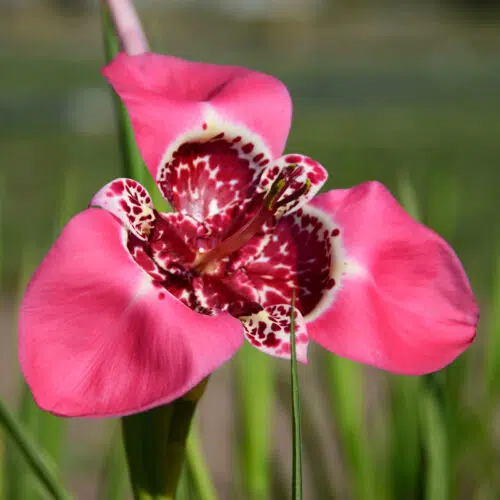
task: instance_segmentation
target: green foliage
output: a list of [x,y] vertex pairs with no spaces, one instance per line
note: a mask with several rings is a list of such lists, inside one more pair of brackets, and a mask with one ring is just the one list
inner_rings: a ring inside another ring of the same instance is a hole
[[[0,426],[7,436],[11,440],[15,450],[21,459],[25,460],[28,465],[30,471],[43,486],[52,499],[56,500],[70,500],[71,497],[61,484],[57,471],[55,466],[38,446],[26,430],[9,411],[3,402],[0,400]],[[25,480],[22,475],[14,475],[9,478],[15,482],[20,481],[24,484]],[[30,498],[31,494],[28,493],[29,496],[17,497],[18,498]]]
[[235,363],[236,400],[237,404],[237,431],[241,444],[238,448],[238,453],[241,471],[239,481],[247,499],[264,500],[271,498],[271,424],[273,416],[273,397],[275,393],[275,371],[272,359],[255,349],[250,344],[245,344]]

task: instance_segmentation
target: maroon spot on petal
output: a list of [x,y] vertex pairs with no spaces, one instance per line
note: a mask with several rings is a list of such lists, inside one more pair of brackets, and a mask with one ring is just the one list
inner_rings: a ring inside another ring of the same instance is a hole
[[207,129],[207,124],[205,123],[202,124],[202,129],[205,130]]
[[232,140],[233,143],[237,143],[241,141],[242,139],[242,137],[240,136],[238,136]]
[[120,195],[122,194],[124,190],[124,186],[122,182],[120,181],[116,181],[112,183],[110,187],[113,193]]
[[142,212],[142,209],[140,207],[136,206],[135,205],[132,209],[133,214],[138,215]]
[[264,156],[264,154],[262,153],[260,153],[256,155],[253,159],[254,162],[258,162],[262,160]]
[[332,237],[336,237],[340,234],[340,230],[338,228],[334,228],[336,229],[332,230]]
[[107,197],[113,197],[114,195],[111,191],[107,191],[106,194]]
[[251,143],[247,143],[242,147],[242,151],[246,154],[248,154],[253,151],[254,147],[255,146]]
[[267,337],[263,342],[263,344],[267,347],[272,348],[276,347],[280,345],[281,341],[274,333],[270,333]]
[[120,205],[123,210],[127,213],[129,214],[131,210],[130,206],[127,203],[124,199],[121,199],[120,201]]
[[161,300],[163,300],[165,297],[165,293],[163,292],[161,292],[158,294],[158,298]]
[[291,164],[296,163],[300,163],[302,159],[300,156],[296,155],[289,155],[285,157],[285,160],[286,162]]
[[268,164],[271,161],[268,159],[266,159],[262,161],[258,164],[261,166],[264,166]]
[[261,321],[260,321],[258,325],[258,327],[257,336],[260,338],[264,338],[265,334],[264,333],[266,329],[266,323]]
[[312,166],[316,166],[317,164],[318,163],[314,160],[310,158],[305,158],[304,160],[307,165]]
[[224,136],[225,135],[223,131],[222,133],[219,134],[214,137],[213,139],[222,139]]
[[331,278],[327,281],[326,286],[328,289],[332,289],[336,284],[336,283],[335,279]]

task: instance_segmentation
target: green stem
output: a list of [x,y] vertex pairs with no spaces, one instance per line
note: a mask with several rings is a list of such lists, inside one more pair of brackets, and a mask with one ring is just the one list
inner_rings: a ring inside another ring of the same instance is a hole
[[33,441],[10,413],[2,401],[0,401],[0,425],[6,432],[22,455],[35,475],[45,487],[54,500],[68,500],[72,498],[70,495],[60,484],[53,469],[42,454],[37,448]]
[[206,379],[190,392],[183,397],[169,404],[141,413],[122,418],[122,424],[123,436],[133,491],[135,500],[174,500],[184,462],[188,434],[197,403],[203,393],[206,383]]

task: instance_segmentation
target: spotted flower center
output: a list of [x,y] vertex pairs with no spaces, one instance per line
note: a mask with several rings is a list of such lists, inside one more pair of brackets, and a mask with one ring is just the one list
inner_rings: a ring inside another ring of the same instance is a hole
[[201,142],[181,144],[173,153],[168,155],[157,176],[157,185],[176,211],[167,214],[156,211],[146,190],[136,182],[129,179],[119,179],[104,187],[92,201],[122,220],[127,231],[126,246],[133,259],[153,279],[160,301],[168,292],[197,312],[210,315],[226,312],[241,320],[248,340],[261,349],[279,356],[289,356],[289,322],[293,309],[291,305],[294,296],[298,341],[306,345],[305,321],[332,300],[342,273],[341,258],[340,230],[307,204],[326,179],[326,172],[318,163],[302,155],[288,155],[271,162],[262,148],[226,133]]
[[[259,183],[265,188],[270,185],[269,189],[257,194],[246,207],[245,223],[225,239],[218,238],[216,231],[211,230],[210,225],[182,213],[161,214],[155,211],[153,224],[144,231],[147,240],[142,240],[129,233],[127,244],[128,250],[139,265],[154,276],[160,285],[164,287],[187,305],[201,313],[208,314],[219,311],[227,311],[238,317],[251,315],[262,310],[255,284],[251,282],[245,267],[235,265],[240,259],[240,249],[251,241],[272,233],[284,207],[296,202],[311,186],[307,177],[300,181],[304,168],[297,165],[288,165],[281,173],[277,166],[263,173]],[[145,209],[139,214],[145,219],[150,211]]]

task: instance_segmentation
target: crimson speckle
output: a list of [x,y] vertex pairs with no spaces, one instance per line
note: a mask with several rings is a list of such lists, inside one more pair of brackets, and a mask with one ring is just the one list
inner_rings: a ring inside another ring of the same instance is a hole
[[336,229],[332,230],[332,237],[336,237],[340,234],[340,230],[338,228],[334,228]]
[[264,166],[268,164],[271,161],[268,159],[266,159],[262,161],[258,164],[261,166]]
[[165,297],[165,293],[163,292],[161,292],[158,294],[158,298],[161,300],[163,300]]
[[302,159],[301,156],[295,155],[289,155],[285,157],[285,160],[286,162],[291,164],[296,163],[300,163]]
[[123,193],[124,189],[124,185],[122,181],[116,181],[111,184],[110,187],[113,193],[117,194],[115,195],[120,195]]
[[272,332],[268,334],[268,335],[264,341],[265,342],[263,342],[266,347],[273,348],[278,346],[281,342],[281,340],[277,338],[275,334]]
[[251,143],[247,143],[242,147],[242,151],[246,154],[248,154],[252,152],[254,148],[254,145]]
[[109,198],[114,196],[114,195],[111,191],[107,191],[109,192],[106,192],[106,196],[109,197]]
[[326,285],[327,289],[332,289],[336,284],[336,283],[335,279],[331,278],[327,281]]
[[242,137],[240,136],[238,136],[232,140],[233,143],[237,143],[241,141],[242,139]]
[[120,201],[120,205],[123,210],[127,213],[130,213],[131,209],[130,207],[124,199],[121,199]]
[[202,129],[205,130],[207,129],[207,124],[205,123],[202,124]]
[[253,158],[253,161],[257,163],[258,162],[262,160],[264,156],[263,152],[258,154]]

